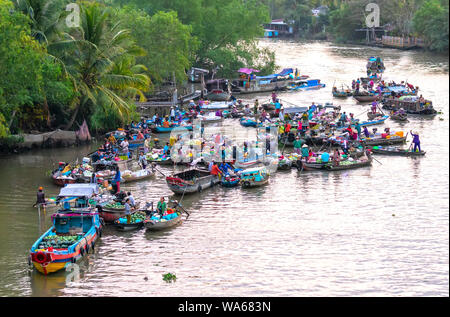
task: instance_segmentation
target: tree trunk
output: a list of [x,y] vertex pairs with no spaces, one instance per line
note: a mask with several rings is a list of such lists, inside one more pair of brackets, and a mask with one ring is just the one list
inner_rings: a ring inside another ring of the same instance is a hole
[[76,119],[78,113],[81,106],[81,104],[79,103],[76,108],[74,114],[73,114],[71,119],[64,129],[65,130],[69,130],[73,125]]
[[10,121],[8,125],[8,129],[10,129],[12,124],[17,111],[18,110],[14,110],[11,117]]

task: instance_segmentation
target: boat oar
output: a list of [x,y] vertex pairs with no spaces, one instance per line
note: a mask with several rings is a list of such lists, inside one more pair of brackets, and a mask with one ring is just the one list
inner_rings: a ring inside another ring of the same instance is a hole
[[185,210],[182,206],[181,204],[176,201],[173,201],[173,203],[174,203],[176,207],[181,207],[179,208],[187,214],[187,218],[185,219],[188,219],[190,215],[190,213]]
[[373,159],[380,164],[383,165],[383,164],[372,156],[372,160]]
[[157,170],[156,166],[153,166],[153,168],[165,177],[168,177],[158,169]]

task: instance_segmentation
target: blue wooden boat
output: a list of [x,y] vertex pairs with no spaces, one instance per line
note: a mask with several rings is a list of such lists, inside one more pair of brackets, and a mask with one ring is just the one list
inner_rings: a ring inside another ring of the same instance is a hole
[[221,186],[228,188],[238,187],[236,186],[238,186],[240,182],[240,178],[236,176],[228,176],[223,178],[222,178],[221,182]]
[[241,118],[240,123],[242,126],[247,127],[262,127],[262,123],[258,123],[254,120],[250,118]]
[[292,84],[287,88],[290,90],[295,91],[300,90],[304,91],[321,89],[326,87],[326,85],[321,83],[320,80],[316,79],[309,79],[311,80],[301,81],[297,81]]
[[175,126],[167,127],[168,128],[160,126],[155,127],[152,129],[154,133],[171,133],[174,129],[179,128],[187,129],[188,131],[192,131],[193,129],[193,127],[191,126],[183,126],[173,125]]
[[370,120],[372,121],[366,121],[358,124],[361,126],[361,127],[382,124],[390,117],[386,115],[378,119]]
[[98,186],[95,184],[69,184],[61,190],[58,199],[62,204],[62,208],[52,216],[53,226],[42,235],[32,246],[30,250],[29,261],[39,272],[46,275],[64,269],[69,263],[75,263],[91,250],[93,250],[96,241],[101,235],[103,225],[95,208],[89,204],[89,198],[98,193]]

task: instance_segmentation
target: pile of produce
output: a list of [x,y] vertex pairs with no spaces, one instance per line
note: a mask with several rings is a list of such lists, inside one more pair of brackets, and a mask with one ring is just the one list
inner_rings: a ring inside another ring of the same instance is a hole
[[[143,222],[146,218],[145,214],[140,212],[139,212],[131,215],[131,224],[138,223],[139,223]],[[127,218],[125,217],[121,218],[117,221],[121,224],[127,224]]]
[[47,249],[51,247],[55,249],[66,249],[75,243],[82,238],[82,235],[70,235],[66,236],[56,235],[51,235],[53,236],[48,236],[44,237],[39,245],[40,250],[41,249]]
[[118,202],[111,202],[107,204],[103,207],[109,209],[123,210],[125,207],[125,206]]

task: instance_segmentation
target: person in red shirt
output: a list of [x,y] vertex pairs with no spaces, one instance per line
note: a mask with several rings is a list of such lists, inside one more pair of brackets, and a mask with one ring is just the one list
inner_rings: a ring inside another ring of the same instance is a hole
[[211,174],[215,176],[219,176],[220,179],[221,173],[221,172],[217,164],[214,161],[214,163],[211,170]]

